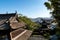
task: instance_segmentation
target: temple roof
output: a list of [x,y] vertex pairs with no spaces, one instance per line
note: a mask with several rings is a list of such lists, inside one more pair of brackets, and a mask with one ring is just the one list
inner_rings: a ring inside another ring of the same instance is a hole
[[9,19],[11,17],[15,16],[17,14],[15,13],[11,13],[7,14],[0,14],[0,19]]
[[1,30],[9,29],[8,25],[9,27],[8,23],[6,23],[10,18],[15,16],[17,14],[15,13],[12,13],[8,14],[0,14],[0,30]]
[[[0,28],[1,30],[5,29],[9,29],[11,27],[13,29],[19,28],[25,26],[24,22],[18,22],[18,20],[16,20],[17,16],[16,17],[16,13],[10,13],[8,14],[0,14]],[[10,26],[10,27],[9,28],[9,26]]]
[[14,29],[21,28],[25,26],[25,23],[23,22],[12,22],[10,25],[12,29]]

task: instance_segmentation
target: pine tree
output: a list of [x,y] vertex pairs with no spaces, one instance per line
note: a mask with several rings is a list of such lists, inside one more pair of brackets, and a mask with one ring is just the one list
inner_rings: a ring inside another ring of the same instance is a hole
[[[56,29],[56,35],[60,36],[60,0],[47,0],[49,1],[44,3],[47,8],[48,9],[53,11],[49,13],[53,14],[52,15],[54,19],[55,18],[58,24],[57,28]],[[60,40],[60,38],[58,39]]]
[[60,0],[47,0],[49,1],[44,3],[48,10],[49,9],[53,11],[51,12],[50,12],[54,18],[55,18],[58,23],[59,28],[60,26]]

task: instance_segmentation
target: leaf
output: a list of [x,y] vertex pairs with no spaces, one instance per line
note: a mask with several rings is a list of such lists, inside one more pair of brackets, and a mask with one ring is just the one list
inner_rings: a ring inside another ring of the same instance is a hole
[[47,2],[44,3],[44,5],[48,8],[46,9],[50,9],[51,11],[52,7],[51,4]]

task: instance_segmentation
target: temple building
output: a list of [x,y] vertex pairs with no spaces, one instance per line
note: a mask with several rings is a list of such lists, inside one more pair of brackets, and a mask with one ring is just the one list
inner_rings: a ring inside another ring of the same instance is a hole
[[[7,14],[0,14],[0,40],[25,40],[25,39],[22,39],[22,37],[21,36],[23,36],[24,37],[24,35],[26,35],[28,32],[30,35],[27,35],[28,38],[31,34],[28,30],[23,29],[23,27],[25,27],[25,23],[24,22],[19,22],[17,13],[7,13]],[[27,39],[26,40],[27,40]]]

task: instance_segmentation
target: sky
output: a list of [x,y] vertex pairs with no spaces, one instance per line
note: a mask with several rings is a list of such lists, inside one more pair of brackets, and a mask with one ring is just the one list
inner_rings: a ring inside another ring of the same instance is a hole
[[46,0],[0,0],[0,11],[1,15],[3,13],[8,13],[6,12],[10,13],[14,13],[16,11],[19,13],[17,14],[21,14],[26,16],[30,18],[45,17],[49,17],[52,16],[48,13],[51,11],[47,11],[49,10],[45,7],[44,2],[48,1]]

